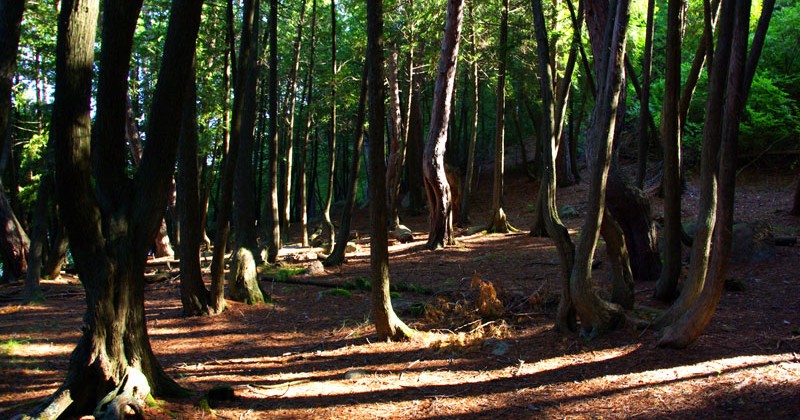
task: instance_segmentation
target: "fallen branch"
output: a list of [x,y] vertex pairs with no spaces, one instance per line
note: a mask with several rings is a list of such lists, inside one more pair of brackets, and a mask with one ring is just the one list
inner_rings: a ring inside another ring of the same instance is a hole
[[[310,286],[338,289],[351,290],[361,290],[366,291],[370,290],[369,283],[363,284],[359,282],[337,282],[321,280],[286,277],[267,275],[261,277],[261,281],[269,281],[286,284]],[[390,285],[390,290],[396,292],[411,292],[424,295],[433,295],[434,291],[430,288],[422,286],[418,286],[411,284],[399,283]]]

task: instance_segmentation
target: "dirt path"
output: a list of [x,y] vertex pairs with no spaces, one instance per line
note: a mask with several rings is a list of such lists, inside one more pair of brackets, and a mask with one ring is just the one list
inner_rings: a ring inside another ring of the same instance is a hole
[[[800,417],[800,246],[776,248],[774,257],[762,262],[732,265],[729,277],[739,280],[743,290],[726,292],[710,327],[691,348],[679,351],[656,348],[653,332],[624,327],[592,342],[552,330],[558,271],[556,252],[547,238],[531,238],[525,234],[461,236],[456,247],[433,252],[420,249],[426,236],[424,216],[403,220],[418,234],[416,243],[392,245],[392,282],[419,286],[415,291],[399,293],[393,300],[402,318],[420,330],[443,332],[440,336],[407,343],[376,343],[368,312],[369,292],[353,290],[350,296],[329,293],[325,288],[264,282],[274,302],[257,308],[230,302],[228,311],[216,317],[182,318],[177,279],[147,286],[147,315],[152,344],[166,370],[183,385],[204,393],[216,386],[231,387],[236,399],[219,401],[200,395],[189,399],[161,401],[147,412],[149,418],[434,418],[459,416],[481,418],[683,418],[690,417],[749,418],[762,414],[774,419]],[[0,418],[24,412],[55,390],[65,375],[69,354],[77,341],[83,308],[83,290],[73,277],[44,283],[47,302],[33,306],[19,306],[20,285],[0,287]],[[800,236],[800,221],[787,215],[792,190],[791,177],[751,176],[740,179],[737,219],[744,221],[767,220],[780,235]],[[511,176],[507,183],[507,211],[511,223],[523,230],[530,225],[533,184],[522,176]],[[469,286],[474,274],[497,287],[508,309],[505,317],[493,320],[478,318],[472,305],[478,292]],[[368,276],[368,249],[365,245],[340,268],[329,269],[320,279],[345,282]],[[559,200],[581,212],[585,185],[559,190]],[[637,305],[664,308],[650,299],[654,284],[637,284]],[[488,200],[479,195],[472,219],[488,221]],[[691,218],[697,189],[690,185],[684,215]],[[604,282],[606,264],[601,263],[593,278]],[[479,182],[478,192],[488,190],[488,176]],[[566,219],[570,229],[577,229],[581,219]],[[366,212],[355,229],[365,233]]]

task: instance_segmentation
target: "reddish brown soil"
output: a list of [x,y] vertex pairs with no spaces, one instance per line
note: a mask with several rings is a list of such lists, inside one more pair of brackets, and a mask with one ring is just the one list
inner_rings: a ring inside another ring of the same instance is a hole
[[[745,290],[726,292],[707,331],[688,350],[657,349],[654,332],[625,326],[591,342],[553,330],[558,271],[557,257],[550,240],[517,233],[504,235],[462,234],[457,246],[433,252],[424,249],[426,217],[404,217],[419,239],[415,243],[391,246],[392,281],[434,288],[439,297],[404,291],[394,302],[401,309],[420,301],[442,311],[445,302],[465,304],[455,310],[438,312],[440,320],[400,310],[401,317],[417,329],[441,331],[440,336],[407,343],[377,343],[369,317],[369,292],[354,291],[351,297],[324,294],[321,287],[265,283],[275,303],[251,307],[231,301],[222,316],[182,318],[177,279],[147,286],[147,317],[152,346],[168,372],[182,385],[199,392],[193,398],[160,400],[160,407],[147,408],[148,418],[438,418],[447,417],[492,418],[754,418],[797,418],[800,414],[800,246],[777,248],[776,256],[762,263],[732,265],[728,276],[741,281]],[[65,373],[69,355],[78,338],[84,304],[82,289],[74,278],[44,282],[47,300],[34,306],[20,306],[20,285],[1,287],[0,298],[0,417],[7,418],[28,410],[58,387]],[[790,176],[746,174],[739,178],[736,218],[742,221],[768,220],[779,236],[800,236],[800,219],[788,216],[794,179]],[[500,288],[511,315],[479,328],[470,303],[476,293],[469,288],[474,273]],[[512,171],[506,185],[506,208],[511,223],[524,231],[530,226],[535,183]],[[368,248],[364,246],[340,268],[332,269],[318,279],[342,282],[368,276]],[[475,225],[489,221],[490,170],[483,169],[472,214]],[[570,204],[582,213],[586,183],[559,190],[559,204]],[[219,385],[232,386],[236,400],[204,403],[202,393]],[[666,306],[650,299],[654,284],[637,284],[637,304],[662,309]],[[686,193],[685,217],[693,216],[699,190],[694,182]],[[356,229],[365,237],[367,212],[356,217]],[[593,274],[600,284],[606,282],[605,262]],[[582,219],[565,219],[574,234]],[[447,331],[477,331],[455,339]],[[361,375],[347,380],[345,374],[356,369]],[[654,198],[654,213],[660,213],[660,203]],[[596,258],[606,260],[601,246]]]

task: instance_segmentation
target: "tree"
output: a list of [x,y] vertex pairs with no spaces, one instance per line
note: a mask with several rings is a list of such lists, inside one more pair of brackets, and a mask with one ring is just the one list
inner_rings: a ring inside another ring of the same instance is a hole
[[[658,344],[663,346],[683,348],[695,341],[709,323],[723,292],[732,239],[737,152],[739,125],[772,14],[775,2],[768,0],[763,3],[761,15],[749,55],[747,51],[749,34],[750,0],[741,0],[736,2],[723,2],[720,18],[720,33],[712,68],[707,109],[707,127],[704,135],[703,156],[708,158],[710,172],[704,172],[710,179],[702,178],[703,187],[708,187],[701,190],[701,204],[708,204],[701,209],[701,216],[708,216],[698,220],[699,230],[695,240],[689,276],[678,300],[663,317],[668,320],[677,319],[665,328]],[[712,103],[719,104],[719,96],[725,98],[721,108],[711,107]],[[713,231],[713,240],[705,238],[709,229]],[[682,309],[678,318],[667,318]],[[708,133],[709,146],[707,151],[705,141]],[[713,181],[718,178],[718,189]],[[703,200],[705,194],[710,196],[707,200]],[[709,126],[709,118],[714,125]]]
[[[372,313],[378,336],[382,340],[400,340],[408,338],[415,332],[401,321],[392,308],[390,293],[390,282],[388,260],[388,235],[386,227],[387,219],[386,201],[382,198],[386,196],[384,149],[383,141],[372,141],[369,150],[369,164],[371,168],[370,174],[374,177],[369,184],[372,197],[378,198],[370,201],[371,246],[370,250]],[[382,0],[367,0],[367,51],[369,114],[369,138],[374,139],[383,139],[385,113],[383,81],[383,19]]]
[[317,1],[312,0],[311,23],[310,48],[308,70],[308,74],[303,88],[304,92],[306,117],[306,121],[304,135],[300,149],[300,157],[297,170],[298,180],[297,194],[299,195],[299,208],[301,224],[301,240],[304,247],[309,246],[308,227],[308,207],[307,203],[308,195],[306,165],[309,141],[313,119],[313,110],[312,106],[315,57],[316,25],[316,11]]
[[[176,0],[172,5],[161,70],[151,107],[146,146],[141,165],[132,179],[127,178],[124,164],[116,166],[125,149],[125,99],[133,33],[141,5],[139,1],[105,4],[97,95],[96,136],[91,136],[90,101],[94,42],[99,5],[97,0],[64,0],[60,13],[56,63],[56,85],[52,133],[55,137],[58,203],[70,238],[72,255],[86,292],[87,311],[80,341],[73,353],[65,382],[53,396],[33,414],[44,417],[57,417],[66,410],[77,415],[92,413],[98,403],[112,390],[112,401],[98,408],[120,413],[132,408],[136,413],[147,394],[165,395],[181,393],[181,388],[166,375],[150,348],[144,317],[144,271],[146,255],[164,212],[175,162],[179,125],[173,123],[181,117],[186,83],[194,50],[199,24],[202,1]],[[115,191],[105,190],[107,183],[92,183],[90,163],[90,140],[104,139],[95,150],[110,161],[96,172],[116,182]]]
[[476,29],[474,6],[475,1],[471,0],[468,5],[470,20],[470,27],[471,53],[473,57],[471,62],[470,71],[472,82],[472,117],[470,125],[471,129],[467,155],[467,167],[464,179],[461,201],[459,220],[460,225],[467,225],[470,221],[469,217],[470,201],[474,171],[475,151],[477,140],[478,131],[479,111],[478,103],[479,91],[478,52],[477,50]]
[[278,133],[277,106],[278,102],[277,85],[277,31],[278,5],[277,0],[270,0],[269,38],[269,116],[270,114],[268,137],[267,141],[270,147],[270,152],[268,157],[269,165],[268,178],[268,196],[265,221],[268,228],[267,257],[268,262],[275,263],[280,249],[280,230],[278,202]]
[[333,266],[340,265],[344,262],[345,252],[350,231],[350,226],[353,212],[355,208],[356,197],[358,182],[358,176],[360,165],[360,158],[363,142],[364,126],[366,110],[367,82],[368,77],[366,64],[362,73],[361,90],[359,98],[358,107],[353,145],[353,159],[351,163],[350,174],[350,184],[348,187],[344,208],[342,213],[340,225],[332,252],[324,261],[325,266]]
[[182,227],[180,245],[178,249],[181,275],[180,279],[181,299],[184,316],[194,316],[209,313],[210,296],[203,281],[199,257],[201,236],[203,231],[201,224],[199,180],[198,171],[197,95],[196,76],[192,65],[186,88],[186,96],[179,140],[176,185],[179,198],[176,203],[178,216]]
[[593,113],[593,122],[589,132],[590,165],[589,196],[587,200],[587,208],[570,280],[570,293],[581,325],[582,333],[589,337],[594,337],[614,325],[618,320],[621,313],[620,307],[601,298],[593,288],[591,280],[591,264],[601,229],[601,223],[606,224],[605,215],[606,183],[610,166],[612,144],[614,139],[617,114],[623,78],[625,49],[630,3],[626,0],[614,0],[609,8],[605,25],[602,51],[607,53],[595,57],[598,70],[598,95]]
[[646,173],[648,152],[650,141],[650,136],[648,132],[648,122],[651,117],[649,105],[652,68],[653,43],[654,31],[655,0],[648,0],[646,16],[645,41],[642,71],[642,86],[640,100],[640,113],[638,123],[638,132],[639,136],[638,143],[637,187],[641,189],[644,188],[644,180]]
[[494,176],[492,200],[492,218],[486,230],[489,232],[504,233],[515,230],[509,223],[502,207],[503,199],[504,155],[505,125],[505,86],[508,34],[508,0],[503,0],[502,5],[500,27],[500,35],[498,47],[498,70],[497,101],[495,125],[495,133]]
[[438,72],[434,90],[429,132],[423,155],[423,174],[430,215],[430,229],[427,247],[433,249],[454,244],[451,195],[450,188],[445,175],[444,156],[447,141],[448,125],[450,117],[463,14],[463,0],[447,0],[447,15],[438,67]]
[[388,125],[389,151],[386,177],[387,181],[389,229],[394,231],[400,223],[399,216],[400,184],[407,146],[407,140],[403,140],[403,126],[400,105],[400,92],[397,74],[397,47],[390,50],[387,68],[387,76],[389,92],[389,110]]
[[323,210],[323,216],[326,227],[326,231],[328,242],[328,249],[333,250],[335,236],[335,232],[330,213],[333,197],[336,154],[336,134],[337,124],[336,120],[337,102],[337,75],[338,69],[336,59],[337,46],[336,41],[336,25],[337,15],[336,11],[335,0],[331,0],[331,69],[332,73],[331,78],[331,94],[330,98],[331,102],[329,144],[329,170],[327,180],[327,190],[325,204]]
[[680,274],[681,262],[681,236],[682,232],[681,217],[680,152],[681,137],[679,116],[680,88],[681,16],[682,0],[670,0],[668,4],[667,21],[666,55],[665,60],[666,68],[663,107],[662,108],[662,141],[664,153],[664,172],[662,181],[664,196],[664,264],[655,291],[655,297],[661,300],[670,300],[674,298]]
[[[257,256],[256,220],[255,187],[253,161],[255,140],[254,135],[257,109],[256,96],[259,67],[257,63],[260,50],[258,39],[261,17],[260,0],[245,0],[241,39],[237,80],[239,84],[234,92],[233,123],[230,136],[238,138],[238,154],[234,176],[233,199],[235,206],[233,217],[233,229],[235,233],[236,249],[244,247]],[[270,120],[274,119],[274,114],[270,114]]]
[[[17,52],[20,38],[20,28],[24,7],[24,0],[9,0],[0,5],[0,138],[3,145],[0,151],[0,161],[7,161],[10,153],[10,147],[6,147],[7,132],[11,113],[11,96],[12,80],[16,73]],[[0,180],[0,238],[0,256],[5,267],[3,280],[9,280],[21,277],[27,270],[27,257],[29,249],[29,240],[16,215],[10,201],[6,196]],[[6,165],[0,164],[1,175]]]

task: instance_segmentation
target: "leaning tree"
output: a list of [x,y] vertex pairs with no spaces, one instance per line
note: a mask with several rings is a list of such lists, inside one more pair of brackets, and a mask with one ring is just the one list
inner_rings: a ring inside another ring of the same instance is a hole
[[69,236],[72,255],[86,294],[86,311],[80,340],[72,354],[66,380],[53,396],[35,411],[34,416],[54,418],[66,412],[79,416],[101,410],[97,415],[121,415],[132,410],[137,411],[147,394],[177,395],[183,391],[163,370],[151,349],[144,314],[144,271],[147,252],[156,234],[165,210],[176,159],[177,145],[184,100],[201,14],[202,0],[175,0],[172,4],[161,69],[151,107],[146,145],[140,166],[131,178],[126,171],[125,125],[129,67],[134,32],[143,1],[106,2],[104,6],[94,128],[91,123],[91,94],[99,0],[63,0],[59,17],[52,133],[56,147],[56,172],[58,203]]
[[430,223],[429,238],[427,244],[428,248],[434,249],[454,244],[452,213],[451,192],[445,173],[444,155],[446,146],[448,127],[451,111],[456,69],[463,16],[463,0],[447,0],[447,15],[438,67],[438,74],[435,84],[429,132],[423,155],[423,178],[429,205]]

